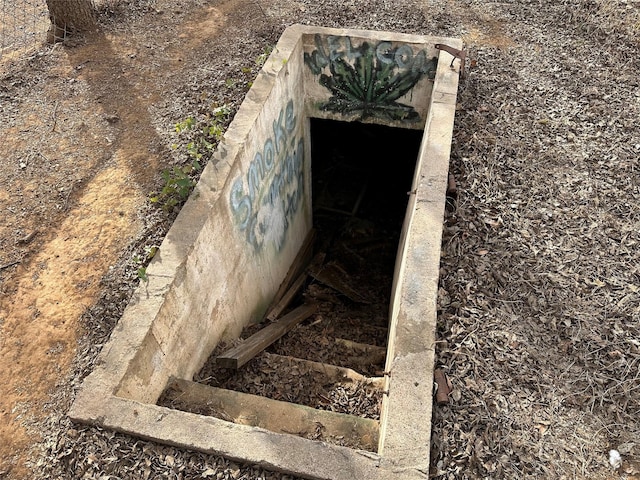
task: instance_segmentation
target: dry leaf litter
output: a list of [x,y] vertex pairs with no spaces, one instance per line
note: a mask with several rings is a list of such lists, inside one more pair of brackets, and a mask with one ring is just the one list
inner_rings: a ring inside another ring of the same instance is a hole
[[[640,449],[640,264],[638,260],[640,189],[638,178],[640,97],[638,43],[640,4],[631,0],[578,0],[501,2],[368,2],[354,1],[272,2],[258,11],[252,2],[238,6],[235,17],[193,68],[193,75],[178,82],[174,97],[159,102],[154,113],[169,145],[174,121],[204,110],[201,93],[215,91],[222,101],[237,106],[245,91],[226,87],[225,80],[274,42],[286,25],[295,22],[465,37],[471,59],[467,76],[460,86],[451,164],[459,186],[445,219],[439,300],[437,360],[455,385],[450,405],[433,409],[432,477],[437,478],[637,478]],[[92,427],[74,425],[64,416],[76,390],[120,316],[136,283],[129,260],[140,245],[132,245],[104,281],[102,298],[84,314],[88,332],[80,347],[74,375],[53,394],[47,424],[32,426],[43,432],[43,444],[32,454],[35,479],[144,479],[153,478],[284,479],[293,477],[207,455],[179,450]],[[149,22],[151,12],[171,8],[177,23],[190,11],[208,2],[123,2],[104,25],[115,34],[130,30],[131,41],[158,42],[166,22]],[[169,225],[166,218],[148,213],[146,236],[139,243],[158,242]],[[622,463],[615,472],[609,462],[609,450],[619,451]]]

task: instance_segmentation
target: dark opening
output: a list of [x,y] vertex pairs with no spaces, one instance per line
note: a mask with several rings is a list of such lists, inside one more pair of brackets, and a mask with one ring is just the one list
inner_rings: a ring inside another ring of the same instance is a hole
[[[354,122],[340,122],[328,120],[311,119],[312,176],[314,227],[318,230],[320,248],[326,248],[337,242],[346,241],[353,245],[376,245],[381,248],[373,255],[368,255],[366,248],[358,255],[366,259],[366,267],[385,270],[392,275],[400,232],[404,218],[423,132],[419,130],[402,129]],[[391,277],[387,282],[391,285]]]

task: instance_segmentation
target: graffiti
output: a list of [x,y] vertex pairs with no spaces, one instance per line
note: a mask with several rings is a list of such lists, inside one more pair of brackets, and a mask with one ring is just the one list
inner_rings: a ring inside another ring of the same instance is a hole
[[[411,91],[423,77],[434,78],[437,65],[437,57],[427,59],[426,51],[422,50],[417,53],[408,45],[393,46],[391,42],[383,41],[374,45],[366,41],[355,48],[350,37],[327,36],[323,44],[323,38],[319,35],[315,35],[316,48],[313,52],[304,54],[305,63],[315,75],[320,75],[319,83],[330,91],[332,95],[327,102],[320,105],[320,109],[348,115],[357,114],[361,119],[373,117],[389,120],[417,121],[420,117],[413,107],[396,101]],[[324,73],[328,67],[330,75]]]
[[283,247],[289,226],[300,206],[304,190],[303,164],[304,156],[304,142],[294,136],[297,124],[297,118],[294,111],[293,101],[290,100],[273,123],[273,135],[264,142],[262,150],[256,153],[248,168],[246,175],[237,178],[232,185],[230,196],[230,205],[239,230],[244,234],[247,241],[259,252],[266,246],[273,245],[278,251]]

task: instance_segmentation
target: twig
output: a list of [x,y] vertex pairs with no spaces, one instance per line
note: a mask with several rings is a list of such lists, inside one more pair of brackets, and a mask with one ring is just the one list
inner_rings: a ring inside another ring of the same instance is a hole
[[268,15],[267,17],[266,13],[260,4],[258,0],[254,0],[255,5],[257,5],[259,9],[265,18],[266,19],[268,20]]
[[67,195],[66,195],[63,207],[63,211],[66,211],[68,207],[68,203],[70,196],[74,190],[75,184],[72,184],[71,187],[67,193]]
[[37,235],[38,231],[39,230],[34,230],[34,231],[24,237],[17,240],[16,243],[17,244],[26,244],[28,243]]
[[53,112],[53,125],[51,129],[51,132],[54,132],[56,127],[57,121],[57,114],[58,102],[56,101]]
[[21,260],[17,260],[0,266],[0,271],[4,270],[5,269],[18,264],[21,263]]

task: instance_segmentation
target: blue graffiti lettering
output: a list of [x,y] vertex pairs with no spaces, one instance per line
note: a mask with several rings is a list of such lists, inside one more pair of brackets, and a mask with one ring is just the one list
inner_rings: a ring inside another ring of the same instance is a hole
[[389,65],[394,62],[394,55],[392,51],[392,43],[385,41],[381,41],[376,48],[376,56],[381,63]]
[[413,64],[413,50],[407,45],[402,45],[397,48],[395,53],[394,58],[396,65],[401,69],[411,69]]
[[264,162],[265,172],[268,173],[273,169],[274,165],[275,156],[273,140],[269,139],[265,142],[264,149]]
[[327,41],[329,49],[329,58],[332,62],[340,58],[344,58],[344,53],[342,50],[341,41],[340,43],[341,37],[332,36],[328,36]]
[[283,121],[284,112],[281,109],[277,120],[273,122],[273,129],[275,142],[276,152],[279,153],[281,149],[280,144],[286,142],[286,134],[285,129],[282,123]]
[[238,225],[241,231],[243,231],[247,228],[252,209],[250,198],[244,194],[243,182],[242,178],[237,178],[234,183],[231,190],[231,207],[236,217]]
[[295,115],[293,103],[290,99],[286,106],[286,121],[285,126],[288,134],[291,134],[295,128],[297,119]]
[[345,37],[345,50],[347,57],[350,61],[354,61],[358,58],[362,56],[362,54],[358,48],[354,48],[352,44],[351,39],[350,37]]
[[251,200],[254,200],[259,189],[261,183],[264,176],[264,171],[262,167],[262,158],[263,158],[261,153],[256,153],[254,159],[250,164],[247,177],[249,190],[249,195]]
[[265,141],[261,152],[257,152],[249,166],[245,177],[237,178],[233,183],[230,196],[230,206],[238,228],[257,252],[269,245],[273,245],[279,251],[284,245],[288,229],[300,206],[304,191],[304,141],[294,135],[299,122],[291,99],[273,122],[273,136]]

